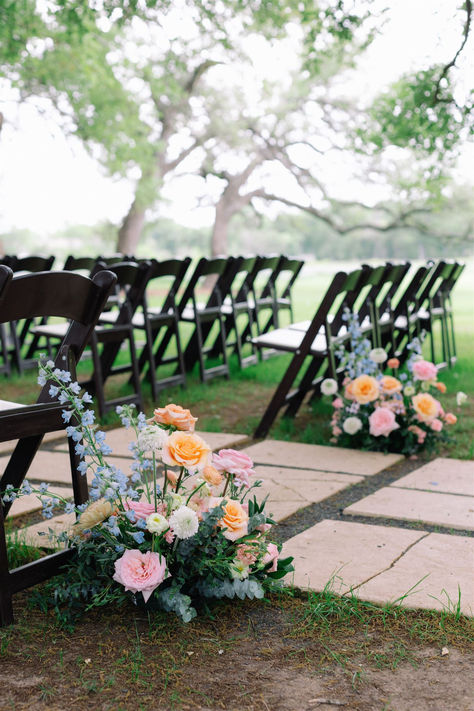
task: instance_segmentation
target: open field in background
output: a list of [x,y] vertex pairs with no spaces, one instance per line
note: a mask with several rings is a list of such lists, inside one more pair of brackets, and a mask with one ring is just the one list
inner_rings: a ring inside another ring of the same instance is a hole
[[[199,430],[236,432],[251,434],[255,428],[290,360],[290,356],[279,355],[241,371],[234,355],[231,359],[231,378],[227,380],[221,377],[204,384],[200,383],[196,369],[188,379],[187,388],[175,388],[162,391],[159,403],[152,402],[148,383],[144,382],[143,389],[146,414],[151,413],[154,407],[173,401],[190,408],[199,419]],[[448,394],[442,399],[447,408],[462,416],[453,431],[457,440],[446,447],[441,454],[472,459],[474,452],[471,434],[474,428],[474,260],[470,260],[453,293],[453,303],[458,353],[458,362],[454,368],[443,371],[441,378],[448,387]],[[360,262],[307,262],[294,287],[294,308],[296,320],[311,319],[335,271],[355,269]],[[273,438],[323,444],[327,444],[330,436],[328,424],[332,409],[328,401],[320,401],[310,406],[304,404],[295,420],[278,419],[270,433]],[[34,400],[38,391],[35,371],[30,371],[21,378],[16,376],[2,382],[1,398],[28,403]],[[109,396],[124,395],[129,392],[125,375],[106,383]],[[471,397],[459,413],[454,400],[457,390],[465,391]],[[89,358],[85,358],[80,367],[80,376],[90,374],[91,366]],[[118,419],[114,413],[108,413],[104,424],[110,426],[118,425]],[[184,344],[192,329],[185,326]],[[138,332],[138,339],[143,340],[143,332]]]

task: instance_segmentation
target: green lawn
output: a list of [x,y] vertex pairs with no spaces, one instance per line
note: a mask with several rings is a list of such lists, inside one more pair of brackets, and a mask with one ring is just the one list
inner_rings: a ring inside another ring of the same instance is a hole
[[[162,391],[158,404],[151,401],[149,384],[144,383],[143,390],[146,412],[150,413],[154,407],[174,401],[192,409],[194,414],[199,417],[199,429],[210,431],[230,431],[251,434],[256,426],[285,370],[290,356],[280,355],[243,370],[239,369],[235,356],[231,358],[231,379],[217,378],[203,385],[199,380],[196,369],[188,379],[186,388],[175,388]],[[453,297],[458,355],[458,361],[454,368],[443,371],[440,377],[448,387],[448,394],[442,398],[445,409],[460,415],[458,423],[452,430],[457,440],[444,447],[442,454],[472,459],[474,453],[471,434],[474,421],[474,295],[474,260],[469,263],[456,287]],[[294,287],[295,320],[303,320],[312,316],[334,273],[339,270],[348,270],[355,267],[357,263],[315,262],[306,264]],[[329,437],[328,423],[332,409],[327,402],[318,402],[311,407],[303,406],[294,421],[278,418],[269,435],[275,438],[314,443],[327,444]],[[35,371],[30,371],[22,377],[16,376],[4,381],[0,398],[28,403],[34,400],[37,391]],[[110,396],[126,395],[129,391],[125,378],[122,376],[107,383],[107,390]],[[455,396],[458,389],[471,396],[460,412],[456,406]],[[90,359],[84,359],[80,366],[81,376],[91,372]],[[103,424],[111,426],[119,424],[115,413],[109,413]],[[143,339],[143,333],[138,333],[139,339]]]

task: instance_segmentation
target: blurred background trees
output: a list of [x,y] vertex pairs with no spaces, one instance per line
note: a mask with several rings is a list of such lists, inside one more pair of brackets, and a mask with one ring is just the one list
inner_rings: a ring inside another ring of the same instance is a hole
[[[71,137],[79,140],[106,174],[128,182],[132,196],[119,224],[70,228],[50,237],[53,243],[74,245],[75,252],[87,251],[93,234],[94,251],[116,250],[131,254],[149,249],[161,253],[255,251],[255,232],[259,247],[331,257],[422,256],[429,254],[466,253],[472,233],[472,197],[468,188],[455,182],[453,169],[459,152],[472,134],[472,90],[457,70],[471,39],[472,0],[452,4],[457,34],[452,53],[396,80],[381,92],[359,97],[350,87],[361,68],[361,57],[383,27],[386,5],[382,0],[293,0],[284,4],[246,0],[130,0],[23,2],[0,2],[0,68],[5,83],[18,101],[32,104]],[[207,206],[215,214],[211,228],[190,229],[163,217],[164,189],[171,184],[177,199],[191,190],[197,206]],[[32,241],[24,231],[16,234],[26,250]],[[3,236],[4,249],[13,233]]]

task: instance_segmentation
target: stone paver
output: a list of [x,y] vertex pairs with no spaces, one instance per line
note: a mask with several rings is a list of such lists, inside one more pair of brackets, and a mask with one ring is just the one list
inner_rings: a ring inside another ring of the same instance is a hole
[[260,499],[268,495],[267,510],[272,513],[276,520],[280,521],[304,507],[323,500],[344,489],[364,479],[359,477],[342,474],[337,474],[312,470],[287,469],[278,467],[272,467],[258,466],[256,470],[257,478],[262,478],[264,484],[256,490],[256,494]]
[[24,541],[29,545],[34,547],[53,548],[57,548],[57,543],[54,539],[50,539],[48,535],[50,529],[58,534],[67,529],[74,524],[76,518],[74,514],[63,514],[27,527],[19,530],[19,534]]
[[405,488],[434,491],[455,494],[474,496],[474,462],[472,461],[438,458],[424,465],[418,469],[392,483],[391,486],[399,488]]
[[[14,518],[19,516],[37,511],[42,509],[42,503],[36,494],[31,494],[26,496],[23,496],[14,501],[8,514],[8,518]],[[56,494],[64,497],[65,498],[70,498],[73,496],[73,492],[71,488],[64,488],[52,486],[47,490],[52,494]]]
[[[127,445],[136,440],[133,430],[128,430],[124,428],[117,428],[106,432],[106,442],[112,448],[114,456],[132,459],[132,454]],[[214,451],[225,448],[232,448],[248,439],[247,435],[210,432],[197,432],[198,435],[203,438]],[[67,442],[61,441],[53,448],[58,451],[67,451]]]
[[[62,452],[39,451],[35,456],[27,474],[27,479],[32,482],[41,482],[65,484],[71,484],[71,473],[68,453]],[[3,472],[9,460],[8,456],[2,456],[0,459],[0,472]],[[89,484],[92,478],[92,475],[88,475]]]
[[263,464],[319,470],[366,476],[374,475],[403,459],[403,455],[377,453],[307,444],[270,440],[265,440],[242,450],[251,457],[256,464]]
[[[60,431],[47,433],[44,435],[41,447],[42,448],[51,444],[59,444],[62,440],[65,444],[67,440],[67,436],[64,431]],[[18,440],[8,440],[0,443],[0,454],[4,454],[13,451],[16,445]]]
[[295,571],[289,581],[298,587],[322,591],[327,585],[335,592],[342,594],[388,568],[403,552],[426,534],[419,531],[331,520],[324,520],[285,542],[283,546],[282,556],[294,556]]
[[393,567],[374,578],[357,590],[357,595],[364,599],[379,603],[397,600],[415,586],[402,604],[407,607],[434,609],[456,609],[460,589],[460,610],[467,615],[474,616],[474,539],[460,536],[452,536],[445,534],[431,533],[419,541],[396,562]]
[[414,490],[398,489],[394,487],[383,487],[383,488],[353,504],[344,510],[344,514],[379,517],[410,521],[420,521],[428,524],[463,530],[474,530],[474,497],[463,496]]

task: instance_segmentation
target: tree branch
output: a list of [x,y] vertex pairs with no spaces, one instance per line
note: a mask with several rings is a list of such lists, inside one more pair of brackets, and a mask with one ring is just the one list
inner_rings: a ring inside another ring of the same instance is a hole
[[472,18],[472,0],[465,0],[466,20],[463,32],[463,39],[453,58],[443,68],[436,84],[433,96],[433,103],[435,104],[440,101],[440,89],[441,81],[446,78],[447,75],[451,68],[455,65],[458,58],[462,52],[467,42],[469,36]]

